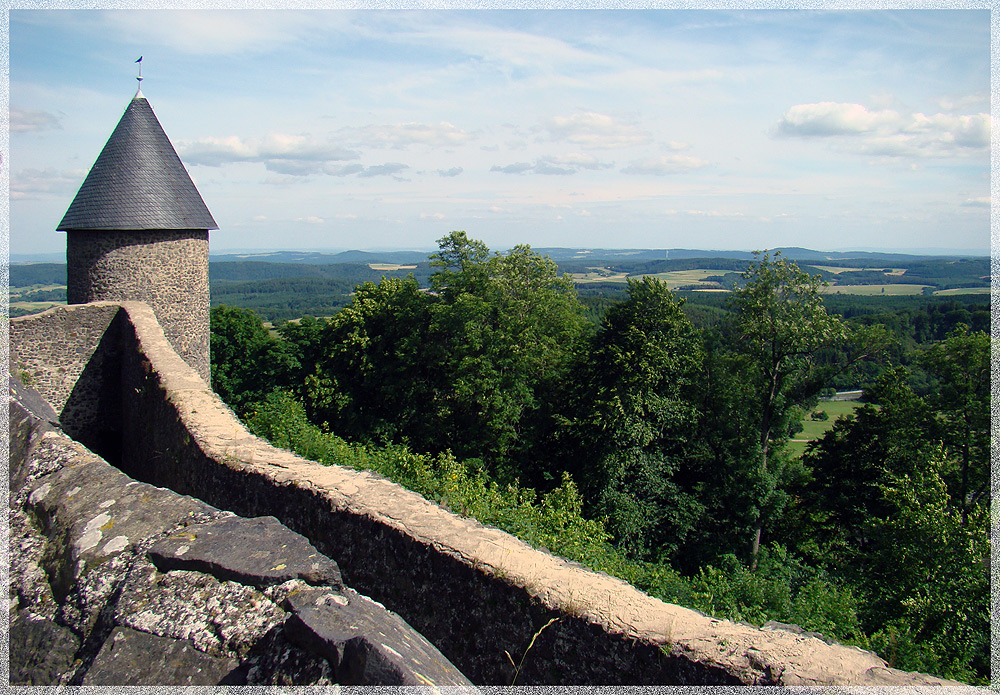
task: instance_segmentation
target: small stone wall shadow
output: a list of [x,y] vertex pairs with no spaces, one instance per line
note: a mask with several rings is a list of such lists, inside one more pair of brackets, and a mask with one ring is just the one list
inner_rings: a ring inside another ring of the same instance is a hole
[[73,387],[60,415],[60,424],[65,432],[113,465],[118,466],[121,461],[121,404],[122,326],[128,322],[124,312],[119,311],[112,320]]

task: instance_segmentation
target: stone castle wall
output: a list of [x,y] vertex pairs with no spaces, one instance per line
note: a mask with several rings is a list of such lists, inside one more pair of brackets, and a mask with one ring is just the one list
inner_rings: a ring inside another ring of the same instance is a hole
[[[891,669],[875,654],[786,629],[761,629],[716,619],[651,598],[626,583],[530,547],[506,533],[452,513],[376,475],[307,461],[252,436],[190,367],[172,350],[150,308],[140,303],[99,303],[58,309],[11,321],[11,361],[62,414],[65,427],[90,435],[110,428],[64,406],[72,402],[102,403],[108,396],[98,379],[68,387],[62,380],[87,371],[79,362],[98,363],[96,371],[119,386],[115,426],[120,438],[116,451],[121,469],[136,479],[191,496],[244,517],[273,516],[338,563],[345,583],[402,616],[475,684],[490,685],[523,684],[940,685],[947,681]],[[536,639],[518,674],[507,655],[519,660],[536,634]],[[34,336],[45,336],[46,346],[37,346]]]
[[9,406],[10,464],[9,535],[12,547],[9,604],[9,676],[11,685],[158,686],[253,685],[409,685],[472,686],[430,643],[397,616],[343,584],[336,564],[272,517],[245,518],[213,508],[201,501],[131,479],[58,429],[55,410],[13,374]]
[[102,231],[89,230],[67,232],[67,296],[69,305],[99,301],[144,301],[152,307],[170,343],[207,383],[210,379],[210,356],[209,251],[208,232],[204,230],[148,230]]

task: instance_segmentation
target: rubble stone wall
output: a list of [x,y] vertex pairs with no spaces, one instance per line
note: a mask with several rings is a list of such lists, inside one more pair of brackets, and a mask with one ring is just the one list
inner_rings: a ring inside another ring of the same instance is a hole
[[10,445],[10,484],[9,517],[11,568],[9,631],[11,685],[176,686],[207,685],[427,685],[471,687],[471,683],[426,640],[395,614],[343,584],[337,565],[272,517],[244,518],[212,507],[199,500],[131,479],[58,429],[56,412],[14,375],[9,403]]
[[88,230],[67,232],[67,298],[69,305],[100,301],[143,301],[152,307],[168,340],[180,356],[187,361],[207,383],[210,379],[209,239],[207,230]]
[[[95,352],[118,350],[120,357],[120,463],[126,474],[245,517],[273,516],[338,564],[345,584],[398,613],[474,683],[488,685],[541,684],[939,685],[948,683],[937,678],[894,670],[872,652],[831,643],[794,629],[761,629],[716,619],[651,598],[622,581],[530,547],[510,535],[456,515],[374,474],[310,462],[252,436],[192,369],[172,350],[150,308],[140,303],[121,303],[119,313]],[[59,307],[39,316],[12,320],[12,360],[20,363],[30,351],[18,343],[33,336],[32,321],[58,325]],[[54,404],[67,387],[38,375],[39,391]],[[88,310],[106,315],[108,303],[94,303]],[[72,353],[70,348],[48,347],[52,356]],[[49,373],[58,373],[58,363],[44,364]]]

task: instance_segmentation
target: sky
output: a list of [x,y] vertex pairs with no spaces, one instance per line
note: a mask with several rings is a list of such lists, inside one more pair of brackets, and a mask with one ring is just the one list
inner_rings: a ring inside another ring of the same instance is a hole
[[463,230],[496,251],[511,247],[761,249],[795,245],[815,249],[988,250],[990,246],[990,18],[988,10],[359,10],[42,10],[12,10],[9,16],[10,254],[62,252],[66,235],[54,230],[134,94],[141,55],[142,90],[220,227],[209,234],[212,252],[252,249],[432,249],[450,230]]

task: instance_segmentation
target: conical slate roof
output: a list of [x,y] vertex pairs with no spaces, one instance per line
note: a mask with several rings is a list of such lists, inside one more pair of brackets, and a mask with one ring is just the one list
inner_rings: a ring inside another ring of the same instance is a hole
[[219,229],[144,96],[139,92],[132,100],[57,228],[62,231],[80,230]]

